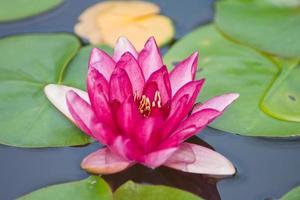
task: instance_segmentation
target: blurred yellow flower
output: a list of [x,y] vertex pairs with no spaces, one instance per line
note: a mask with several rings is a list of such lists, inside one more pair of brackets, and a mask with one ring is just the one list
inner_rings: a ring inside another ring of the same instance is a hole
[[154,36],[156,39],[159,46],[164,45],[172,39],[175,33],[172,21],[167,17],[159,14],[160,9],[156,4],[143,1],[106,1],[94,5],[85,10],[79,17],[79,22],[75,25],[74,30],[77,35],[90,41],[91,44],[95,45],[104,43],[110,46],[114,46],[117,39],[121,36],[126,36],[138,50],[142,49],[145,42],[149,37]]

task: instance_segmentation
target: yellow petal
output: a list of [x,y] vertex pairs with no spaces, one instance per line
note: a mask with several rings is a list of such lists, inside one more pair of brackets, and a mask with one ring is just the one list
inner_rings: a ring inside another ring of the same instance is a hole
[[118,26],[127,23],[129,23],[137,19],[145,16],[158,14],[160,12],[160,8],[156,5],[152,3],[148,2],[140,1],[117,1],[104,11],[100,12],[97,16],[97,23],[100,28],[104,28],[108,26]]
[[117,39],[121,36],[126,36],[132,43],[138,51],[142,49],[146,41],[149,37],[154,36],[158,45],[161,46],[168,42],[173,38],[174,34],[174,30],[172,22],[169,18],[164,16],[158,15],[154,15],[152,16],[148,16],[144,18],[138,19],[131,23],[127,23],[126,25],[114,27],[106,27],[101,30],[103,42],[113,47]]
[[150,36],[154,36],[160,46],[170,41],[174,34],[174,28],[171,20],[167,17],[159,15],[160,9],[156,4],[150,2],[140,1],[108,1],[99,3],[89,8],[82,13],[79,18],[79,23],[75,25],[74,30],[76,34],[89,40],[93,45],[105,43],[113,47],[119,36],[126,36],[133,44],[137,50],[141,50],[145,42]]

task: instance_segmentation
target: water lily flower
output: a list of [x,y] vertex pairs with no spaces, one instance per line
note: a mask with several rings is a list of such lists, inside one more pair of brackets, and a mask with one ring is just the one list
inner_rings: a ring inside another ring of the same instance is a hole
[[211,122],[223,113],[224,109],[240,96],[235,93],[226,94],[215,97],[201,104],[194,104],[205,80],[194,80],[197,69],[198,53],[193,54],[175,66],[173,70],[169,73],[161,57],[160,51],[153,36],[148,40],[139,54],[126,38],[120,37],[117,43],[112,57],[100,49],[95,48],[91,51],[87,79],[87,92],[69,86],[50,84],[45,87],[45,93],[50,101],[85,133],[104,145],[104,147],[88,155],[81,163],[82,168],[92,173],[107,174],[118,172],[138,163],[154,169],[160,166],[164,166],[187,172],[217,175],[231,175],[235,173],[235,168],[224,156],[210,149],[184,141],[201,131]]

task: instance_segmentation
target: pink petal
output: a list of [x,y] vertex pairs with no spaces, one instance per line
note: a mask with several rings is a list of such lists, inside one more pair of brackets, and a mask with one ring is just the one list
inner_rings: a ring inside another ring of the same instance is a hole
[[[118,135],[109,145],[110,149],[114,154],[118,155],[124,159],[126,160],[130,160],[128,155],[129,155],[128,147],[127,147],[130,142],[130,140],[126,137],[123,135]],[[133,148],[132,151],[134,151]]]
[[105,77],[94,68],[90,68],[88,69],[87,82],[87,89],[89,96],[89,97],[92,101],[94,98],[94,94],[95,86],[97,85],[102,87],[102,89],[101,89],[104,93],[106,97],[108,97],[109,87],[108,81],[105,78]]
[[[176,132],[178,131],[179,132],[187,128],[192,126],[196,128],[197,129],[205,127],[208,124],[217,117],[223,113],[213,109],[205,109],[191,115],[183,121],[181,123],[178,127],[176,131]],[[183,138],[184,140],[188,138]]]
[[165,142],[161,144],[161,148],[169,148],[173,146],[177,146],[189,138],[198,133],[202,130],[213,120],[217,117],[223,113],[213,109],[205,109],[191,115],[183,121],[180,124],[176,129],[165,141]]
[[120,68],[115,68],[115,69],[111,77],[110,82],[109,97],[111,102],[112,102],[116,101],[120,103],[124,102],[127,98],[129,96],[133,95],[132,86],[129,78],[125,70]]
[[100,122],[91,127],[92,134],[95,139],[101,143],[105,145],[107,145],[114,141],[117,136],[118,138],[118,133],[116,127],[112,126],[108,126],[107,124]]
[[71,90],[67,92],[66,98],[68,107],[71,114],[75,122],[75,123],[82,131],[98,140],[99,141],[104,144],[107,144],[112,138],[116,137],[114,132],[110,128],[110,127],[100,122],[97,118],[90,105],[83,99],[77,94],[73,91]]
[[186,84],[177,91],[172,100],[171,107],[171,112],[176,112],[176,109],[172,109],[172,107],[176,108],[176,105],[180,99],[185,96],[188,97],[187,100],[187,105],[186,109],[187,109],[185,112],[186,114],[191,111],[192,108],[204,83],[205,80],[203,79],[200,80],[192,81]]
[[163,123],[163,113],[153,108],[150,117],[144,117],[139,113],[138,108],[136,104],[133,99],[134,99],[132,94],[128,94],[127,98],[121,103],[117,104],[113,109],[116,114],[116,117],[118,124],[121,129],[123,134],[135,141],[135,143],[140,144],[142,149],[146,149],[151,148],[151,144],[148,143],[152,135],[157,132]]
[[149,38],[144,47],[140,53],[138,57],[138,60],[139,64],[141,67],[144,74],[145,80],[147,80],[153,72],[157,70],[163,66],[163,62],[161,56],[160,51],[158,47],[154,38],[155,37],[150,37],[152,38]]
[[95,87],[93,98],[95,99],[91,100],[92,104],[92,107],[99,121],[100,121],[107,124],[108,125],[113,128],[115,127],[115,123],[114,123],[112,111],[108,100],[107,95],[103,90],[103,85],[99,84],[98,83]]
[[143,151],[148,152],[152,150],[154,146],[158,145],[161,139],[159,136],[160,136],[161,127],[164,125],[164,121],[163,116],[159,115],[153,116],[155,115],[151,115],[151,116],[147,118],[143,118],[139,121],[136,123],[139,123],[135,125],[135,137],[137,142],[141,147]]
[[172,95],[174,96],[175,93],[184,85],[189,82],[194,80],[195,78],[197,68],[198,58],[198,52],[195,52],[190,56],[176,65],[170,74],[170,78],[172,89]]
[[166,120],[165,127],[162,132],[162,138],[164,138],[168,136],[171,132],[173,132],[176,127],[188,114],[191,111],[194,104],[196,100],[204,82],[204,78],[203,80],[192,81],[188,83],[178,90],[173,99],[172,100],[171,104],[170,113],[168,119]]
[[150,153],[144,156],[143,157],[140,162],[144,165],[148,167],[153,169],[158,167],[164,164],[175,151],[179,148],[176,147],[172,147],[174,148],[171,148],[160,150],[153,152]]
[[155,168],[161,165],[176,151],[177,147],[174,147],[151,152],[145,155],[145,153],[139,145],[138,146],[136,142],[123,136],[118,136],[110,146],[111,150],[116,154],[119,155],[125,159],[137,162],[138,163],[142,164],[151,168]]
[[110,146],[111,151],[118,155],[119,155],[125,159],[130,160],[138,160],[142,155],[143,157],[143,152],[140,146],[137,145],[139,144],[135,142],[127,137],[123,135],[118,135],[114,140],[109,146]]
[[137,61],[131,53],[127,52],[128,53],[123,54],[116,66],[117,67],[124,69],[127,73],[132,84],[132,88],[134,92],[137,92],[140,97],[142,93],[142,92],[145,82],[144,76],[142,71]]
[[[184,113],[186,104],[187,104],[188,98],[187,96],[184,96],[177,102],[176,107],[172,105],[172,110],[171,110],[169,115],[165,121],[165,125],[162,129],[161,133],[161,137],[162,139],[166,139],[172,131],[173,131],[180,121],[184,119],[185,117],[186,116],[181,113]],[[176,110],[177,112],[173,111]]]
[[109,86],[107,81],[103,75],[98,72],[95,68],[89,68],[88,70],[87,83],[87,88],[91,104],[92,109],[94,110],[99,120],[103,121],[112,121],[112,118],[109,104],[108,103],[108,96]]
[[116,45],[114,49],[114,53],[113,57],[116,62],[118,61],[125,52],[130,52],[132,56],[136,59],[138,58],[138,54],[135,48],[134,47],[126,37],[122,36],[117,40],[117,41]]
[[123,133],[125,134],[129,137],[135,138],[134,132],[135,134],[134,129],[137,125],[141,119],[141,116],[139,112],[137,107],[134,102],[133,99],[132,95],[131,95],[122,103],[116,112],[116,117],[118,124],[122,131],[122,135]]
[[89,67],[92,67],[98,70],[106,79],[107,80],[109,80],[112,73],[115,67],[115,62],[108,54],[101,50],[97,48],[93,48],[90,55],[89,63]]
[[69,90],[73,90],[74,91],[82,98],[87,102],[89,103],[89,98],[87,93],[86,92],[79,89],[67,86],[54,84],[49,84],[45,86],[44,91],[44,92],[51,103],[61,112],[70,120],[74,123],[75,123],[75,121],[69,111],[66,101],[66,94]]
[[165,166],[182,171],[192,173],[205,174],[223,176],[231,175],[235,174],[235,169],[232,163],[226,158],[222,155],[210,149],[195,144],[187,143],[183,143],[176,152],[174,152],[168,160],[164,164]]
[[98,122],[96,116],[91,108],[91,106],[75,92],[71,90],[66,93],[66,99],[67,105],[72,116],[75,121],[76,125],[84,132],[91,136],[93,136],[91,129],[93,125],[94,127]]
[[171,87],[170,83],[169,76],[166,66],[162,66],[162,67],[157,70],[158,71],[153,72],[145,84],[143,94],[150,98],[151,102],[154,100],[154,96],[156,91],[159,91],[160,93],[161,101],[162,105],[163,105],[168,102],[171,98]]
[[90,154],[86,157],[84,159],[81,164],[81,168],[91,173],[100,174],[111,174],[116,173],[125,169],[131,166],[133,163],[129,161],[124,159],[117,155],[113,153],[107,148],[102,148]]
[[210,108],[208,109],[213,109],[217,110],[221,112],[234,101],[239,97],[239,94],[235,93],[227,93],[229,94],[224,94],[219,96],[213,97],[215,98],[210,99],[203,104],[200,104],[194,107],[193,112],[194,113],[204,109]]

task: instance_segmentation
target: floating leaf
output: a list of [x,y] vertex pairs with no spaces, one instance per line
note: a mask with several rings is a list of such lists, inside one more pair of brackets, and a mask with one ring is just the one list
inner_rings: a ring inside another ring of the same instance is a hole
[[300,64],[296,63],[297,64],[289,64],[283,67],[281,72],[274,83],[265,96],[262,102],[262,109],[267,113],[273,116],[283,120],[287,120],[291,121],[300,122],[300,83],[299,79],[300,75]]
[[[236,92],[241,94],[240,98],[214,123],[211,126],[218,129],[238,134],[252,136],[283,137],[300,135],[300,123],[298,122],[299,116],[300,101],[296,99],[300,96],[300,79],[295,79],[294,74],[298,74],[298,60],[280,60],[265,56],[251,48],[233,42],[226,39],[212,26],[208,26],[200,28],[189,34],[174,45],[166,55],[165,60],[167,65],[170,66],[195,51],[200,51],[200,63],[201,69],[197,74],[198,78],[200,76],[208,79],[200,96],[200,102],[214,96],[229,92]],[[289,74],[293,78],[284,79]],[[272,101],[269,99],[273,96],[277,98]],[[267,113],[261,110],[270,110],[267,115]],[[279,110],[277,106],[283,106]],[[287,119],[285,120],[280,120],[276,118]]]
[[62,200],[66,199],[79,200],[114,200],[141,200],[139,199],[148,200],[154,200],[152,199],[161,200],[169,199],[176,200],[201,200],[201,198],[194,195],[194,194],[178,189],[170,187],[157,185],[152,185],[136,184],[131,181],[129,181],[116,190],[113,195],[110,187],[103,179],[98,176],[90,176],[89,178],[79,181],[71,182],[62,184],[54,185],[40,189],[17,199],[20,200],[41,200],[39,199],[48,200]]
[[19,200],[42,200],[40,199],[47,200],[64,200],[68,199],[73,200],[112,200],[112,193],[109,186],[103,179],[98,176],[92,176],[88,178],[80,181],[78,181],[55,185],[43,188],[19,198]]
[[4,22],[9,21],[21,19],[36,15],[51,9],[57,6],[63,2],[63,0],[44,0],[40,1],[32,0],[25,0],[27,1],[21,0],[11,0],[13,1],[5,0],[1,0],[0,3],[0,22]]
[[0,71],[0,108],[1,112],[0,119],[0,143],[13,146],[24,147],[48,147],[80,145],[89,143],[90,139],[71,123],[53,107],[44,94],[43,89],[46,84],[55,83],[73,84],[77,87],[81,88],[85,88],[85,79],[87,71],[87,63],[90,47],[83,48],[79,53],[79,57],[74,59],[69,67],[68,64],[72,58],[77,52],[80,46],[79,41],[73,36],[66,34],[33,34],[35,35],[15,36],[8,37],[0,40]]
[[148,185],[136,184],[131,181],[129,181],[123,185],[118,189],[116,191],[114,194],[114,199],[117,200],[153,200],[153,199],[158,200],[165,200],[169,199],[176,200],[201,200],[201,198],[194,195],[190,193],[177,189],[165,186],[153,185]]
[[281,198],[279,199],[282,200],[299,200],[300,198],[300,186],[294,188],[286,194]]
[[261,50],[269,53],[286,57],[300,57],[300,11],[299,7],[285,6],[279,6],[287,4],[287,0],[268,0],[260,1],[262,0],[234,1],[221,1],[217,3],[216,22],[219,28],[226,34],[235,40]]
[[[285,7],[295,7],[300,6],[300,1],[298,0],[266,0],[267,2],[272,4],[276,6]],[[255,0],[258,1],[260,0]]]

